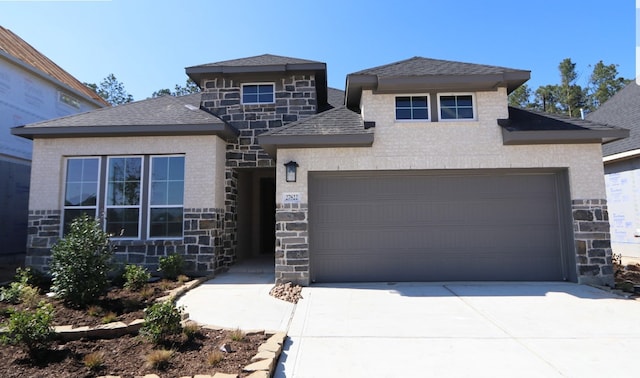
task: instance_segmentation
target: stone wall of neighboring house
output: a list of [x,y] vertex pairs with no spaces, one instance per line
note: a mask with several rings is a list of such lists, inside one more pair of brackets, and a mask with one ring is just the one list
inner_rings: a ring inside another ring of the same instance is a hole
[[116,247],[116,259],[122,262],[143,264],[155,272],[159,257],[176,252],[184,255],[189,270],[204,273],[218,271],[224,266],[223,256],[224,186],[223,180],[226,143],[216,136],[166,136],[161,137],[63,138],[54,140],[36,139],[33,160],[32,183],[33,193],[44,193],[30,197],[26,264],[47,271],[50,258],[50,249],[60,236],[65,158],[76,156],[94,156],[180,154],[185,154],[184,229],[184,238],[179,240],[174,239],[160,240],[113,240]]
[[[276,79],[272,75],[251,77],[242,76],[242,78],[218,77],[203,81],[204,90],[202,95],[201,106],[236,127],[241,132],[237,142],[228,143],[226,152],[224,233],[225,239],[223,243],[225,264],[232,264],[236,258],[237,236],[237,205],[238,175],[237,170],[241,169],[274,166],[274,161],[262,148],[258,143],[259,135],[271,129],[283,126],[289,123],[305,119],[317,113],[317,101],[314,75],[299,73]],[[241,88],[243,83],[275,83],[275,104],[243,105],[241,99]]]
[[[502,88],[495,92],[478,92],[476,100],[478,116],[476,121],[427,123],[423,122],[394,122],[394,95],[375,95],[370,91],[363,92],[364,121],[376,121],[374,145],[369,148],[335,148],[279,149],[277,161],[295,161],[299,164],[297,182],[285,182],[284,166],[276,166],[277,186],[276,200],[280,201],[284,192],[301,192],[300,202],[307,205],[308,171],[429,169],[556,168],[568,168],[570,192],[574,210],[582,209],[583,203],[587,203],[594,219],[588,224],[574,217],[574,224],[578,231],[595,226],[599,232],[575,232],[576,247],[581,247],[584,243],[586,260],[580,257],[582,250],[577,251],[576,261],[579,265],[578,278],[580,282],[610,283],[610,247],[603,247],[610,243],[608,223],[599,219],[606,211],[605,191],[601,158],[601,147],[600,143],[586,144],[503,146],[501,131],[496,119],[507,117],[507,91]],[[276,276],[284,280],[284,273],[300,268],[301,256],[308,258],[308,246],[306,255],[302,252],[304,248],[298,246],[294,257],[289,258],[283,247],[282,260],[276,260]],[[277,243],[284,246],[290,234],[283,234],[277,237]],[[305,213],[299,217],[307,218],[306,205],[294,211]],[[282,204],[278,202],[279,211],[289,211],[282,208]]]

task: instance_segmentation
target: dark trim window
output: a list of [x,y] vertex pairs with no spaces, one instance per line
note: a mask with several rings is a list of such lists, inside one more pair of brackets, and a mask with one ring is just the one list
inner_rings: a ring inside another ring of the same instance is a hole
[[242,84],[242,104],[256,104],[275,103],[275,86],[272,82],[268,84]]
[[100,163],[100,159],[95,157],[87,157],[85,158],[70,158],[66,160],[65,181],[65,193],[63,211],[63,233],[67,232],[73,219],[87,213],[90,217],[96,217],[98,214]]
[[439,95],[438,101],[439,105],[440,120],[471,120],[475,119],[474,100],[472,94],[447,94],[445,95]]
[[429,120],[429,96],[424,95],[422,96],[399,96],[395,97],[395,108],[396,120],[423,120],[421,121]]
[[[154,239],[181,238],[183,234],[183,209],[185,162],[183,155],[157,155],[155,156],[119,156],[80,158],[68,158],[66,163],[65,200],[63,219],[63,234],[67,232],[72,219],[84,213],[94,216],[104,215],[105,231],[114,238],[131,239]],[[98,200],[98,196],[105,196],[102,202]]]

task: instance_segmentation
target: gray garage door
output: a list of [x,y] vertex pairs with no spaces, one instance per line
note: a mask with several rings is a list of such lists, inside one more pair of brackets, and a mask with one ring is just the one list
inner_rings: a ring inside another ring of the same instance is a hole
[[509,280],[530,281],[566,279],[567,263],[566,180],[564,172],[498,170],[450,171],[434,171],[309,173],[309,212],[311,280],[317,282]]

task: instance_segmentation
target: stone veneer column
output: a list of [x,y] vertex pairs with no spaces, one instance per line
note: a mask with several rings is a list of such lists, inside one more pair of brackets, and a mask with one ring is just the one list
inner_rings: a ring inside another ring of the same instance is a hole
[[61,210],[29,210],[28,223],[27,246],[25,261],[26,266],[33,267],[43,272],[48,272],[51,258],[50,249],[58,240],[60,235]]
[[578,282],[582,284],[593,284],[613,286],[614,282],[612,260],[612,253],[610,237],[610,229],[606,199],[584,199],[572,201],[572,214],[573,220]]
[[275,262],[275,273],[276,283],[283,283],[290,282],[308,287],[310,280],[308,230],[308,206],[305,204],[285,204],[277,206],[276,213],[276,239]]

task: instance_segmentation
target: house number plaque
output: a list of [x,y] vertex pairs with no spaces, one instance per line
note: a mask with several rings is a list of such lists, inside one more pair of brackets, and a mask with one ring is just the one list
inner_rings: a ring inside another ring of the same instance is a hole
[[287,193],[282,193],[282,203],[285,204],[297,204],[301,203],[301,193],[299,192],[291,192]]

